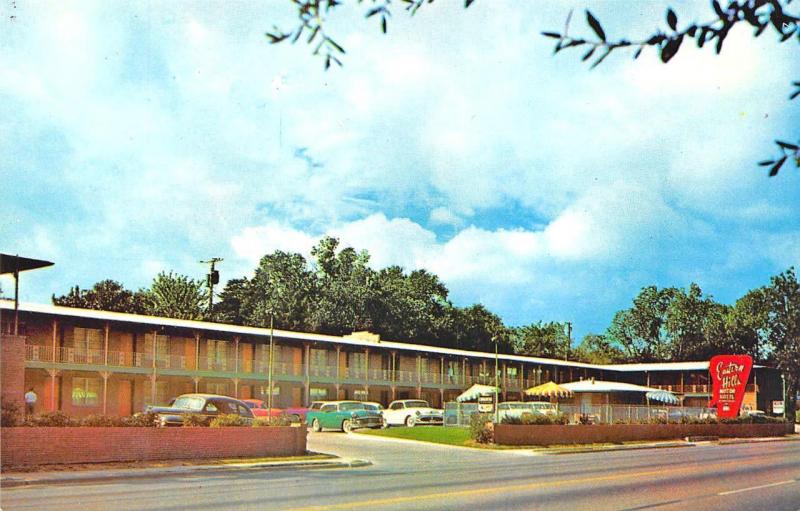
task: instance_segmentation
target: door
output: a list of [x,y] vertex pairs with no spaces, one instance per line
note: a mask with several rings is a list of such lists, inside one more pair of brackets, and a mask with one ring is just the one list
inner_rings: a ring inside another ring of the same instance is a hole
[[117,412],[119,416],[128,416],[132,415],[132,382],[129,380],[120,380],[118,383],[118,410]]

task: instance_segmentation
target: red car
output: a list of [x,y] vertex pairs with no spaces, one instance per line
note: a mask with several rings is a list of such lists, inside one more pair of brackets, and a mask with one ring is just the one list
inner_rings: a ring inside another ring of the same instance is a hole
[[274,407],[270,409],[265,401],[254,399],[241,399],[240,401],[244,402],[250,409],[255,417],[277,417],[283,414],[284,410]]

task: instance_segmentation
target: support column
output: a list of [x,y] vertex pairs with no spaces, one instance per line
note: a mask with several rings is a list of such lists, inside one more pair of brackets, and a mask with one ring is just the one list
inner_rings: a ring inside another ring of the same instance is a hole
[[507,400],[507,366],[505,362],[502,365],[502,379],[503,391],[502,389],[503,397],[503,401]]
[[108,380],[111,374],[110,372],[106,371],[101,371],[100,374],[103,379],[103,406],[102,404],[103,415],[107,415],[107,394]]
[[50,411],[57,411],[56,383],[56,377],[60,374],[60,370],[51,368],[46,370],[51,380],[51,394]]
[[466,386],[466,357],[462,357],[462,385]]
[[423,380],[422,371],[422,359],[421,355],[417,355],[416,360],[416,382],[417,398],[421,400],[422,394],[422,378]]
[[310,405],[310,344],[305,342],[304,347],[304,393],[303,402],[306,407]]
[[[235,373],[239,374],[239,347],[240,337],[235,335],[234,339],[235,361]],[[238,398],[238,393],[237,396]]]
[[195,388],[195,393],[199,393],[199,383],[201,380],[201,378],[199,377],[193,377],[192,380],[194,384]]
[[[110,332],[110,324],[106,320],[104,330],[104,366],[108,366],[108,352]],[[104,415],[105,413],[105,405],[104,407]]]
[[151,404],[154,405],[156,404],[156,391],[157,369],[157,344],[158,342],[157,331],[153,331],[153,342],[152,365],[152,373],[150,377],[151,381]]
[[239,397],[239,386],[240,380],[237,376],[237,378],[233,378],[234,388],[234,397],[238,399]]
[[364,389],[367,396],[367,400],[369,400],[369,348],[365,348],[365,385]]
[[341,358],[341,346],[337,345],[336,348],[336,371],[335,388],[336,394],[335,399],[339,401],[340,386],[340,382],[341,374],[340,376]]
[[195,332],[195,369],[196,371],[200,370],[199,363],[199,352],[200,336],[199,332]]
[[391,391],[391,401],[394,401],[396,397],[396,383],[397,379],[396,372],[396,351],[392,351],[391,354],[391,387],[390,385]]
[[52,352],[50,361],[54,363],[58,361],[57,351],[58,335],[58,319],[53,319],[52,326]]

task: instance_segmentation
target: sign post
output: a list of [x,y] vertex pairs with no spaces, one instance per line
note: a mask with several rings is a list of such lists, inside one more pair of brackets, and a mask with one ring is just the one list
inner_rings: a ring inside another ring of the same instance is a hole
[[709,369],[712,381],[712,398],[708,407],[717,407],[717,418],[733,418],[739,415],[746,387],[752,367],[752,358],[748,355],[720,355],[712,357],[710,361]]

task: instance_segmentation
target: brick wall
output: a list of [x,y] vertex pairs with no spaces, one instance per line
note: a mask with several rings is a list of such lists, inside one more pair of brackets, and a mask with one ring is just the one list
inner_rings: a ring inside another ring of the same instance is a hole
[[0,401],[4,403],[16,403],[22,410],[24,406],[25,380],[25,336],[16,336],[2,334],[0,338]]
[[578,425],[518,425],[500,424],[495,426],[495,442],[502,445],[544,445],[598,443],[652,440],[671,440],[684,438],[688,436],[751,437],[775,437],[790,434],[793,430],[793,424],[674,424],[592,425],[588,426]]
[[306,451],[306,429],[294,427],[168,428],[110,428],[76,427],[63,428],[53,427],[16,427],[3,429],[0,441],[0,461],[3,466],[25,466],[51,464],[134,461],[181,459],[196,459],[303,455]]

